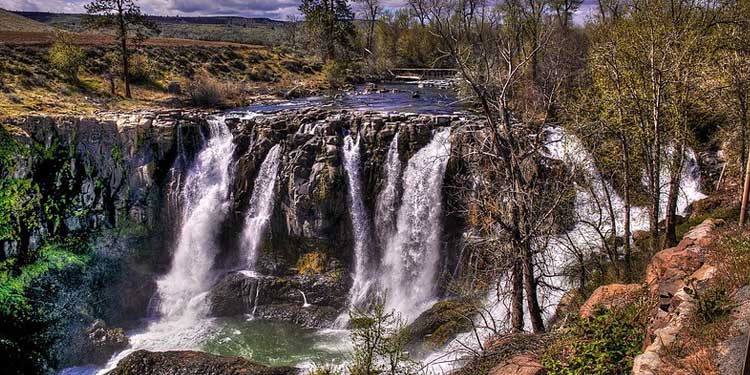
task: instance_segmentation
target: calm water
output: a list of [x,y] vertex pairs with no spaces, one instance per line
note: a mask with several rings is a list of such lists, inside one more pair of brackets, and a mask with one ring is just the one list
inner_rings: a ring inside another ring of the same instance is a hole
[[[465,110],[454,91],[437,87],[419,87],[417,83],[387,83],[378,85],[375,91],[367,92],[364,85],[357,86],[353,91],[340,93],[336,95],[308,97],[271,103],[257,104],[233,110],[232,112],[270,112],[285,109],[297,109],[315,107],[334,109],[343,109],[363,111],[368,110],[394,112],[404,112],[428,114],[451,114]],[[419,93],[418,97],[414,97],[414,92]],[[382,90],[385,92],[377,92],[376,90]]]
[[351,350],[348,331],[340,330],[323,330],[307,329],[288,323],[254,320],[236,319],[232,318],[217,320],[217,328],[214,334],[202,345],[201,349],[208,352],[223,355],[240,356],[270,366],[303,366],[313,364],[334,363],[340,363],[344,361]]

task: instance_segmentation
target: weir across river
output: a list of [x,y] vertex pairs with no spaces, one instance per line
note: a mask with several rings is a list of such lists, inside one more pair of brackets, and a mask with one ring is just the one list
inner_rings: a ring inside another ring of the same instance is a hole
[[391,74],[394,80],[408,81],[413,80],[438,79],[442,79],[454,77],[457,73],[457,69],[429,68],[392,68],[388,70]]

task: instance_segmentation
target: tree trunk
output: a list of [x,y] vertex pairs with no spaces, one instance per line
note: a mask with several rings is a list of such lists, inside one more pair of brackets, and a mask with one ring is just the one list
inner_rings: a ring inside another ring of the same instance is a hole
[[511,274],[512,282],[511,309],[511,320],[512,330],[515,332],[523,332],[524,327],[523,294],[523,273],[520,260],[517,257],[513,262],[512,270]]
[[748,160],[748,165],[745,166],[745,172],[743,192],[742,199],[741,209],[739,222],[740,226],[744,226],[746,218],[748,196],[750,193],[750,157],[746,159]]
[[127,43],[127,28],[126,26],[122,8],[120,8],[119,11],[120,41],[121,46],[123,77],[124,84],[125,88],[125,98],[132,98],[130,86],[129,67],[129,57]]
[[626,267],[626,275],[630,275],[631,247],[630,249],[631,232],[630,221],[631,217],[630,186],[630,161],[629,146],[627,138],[624,134],[620,134],[623,154],[624,184],[624,207],[623,230],[623,245]]
[[535,277],[532,255],[530,247],[527,244],[524,248],[523,263],[524,285],[526,293],[527,306],[533,331],[536,333],[544,332],[544,325],[541,308],[538,301],[537,286],[537,281]]
[[679,152],[673,151],[672,164],[672,174],[671,172],[666,211],[665,236],[665,246],[670,247],[677,244],[676,231],[676,214],[677,202],[679,195],[679,189],[682,171],[682,167],[684,156],[684,143]]

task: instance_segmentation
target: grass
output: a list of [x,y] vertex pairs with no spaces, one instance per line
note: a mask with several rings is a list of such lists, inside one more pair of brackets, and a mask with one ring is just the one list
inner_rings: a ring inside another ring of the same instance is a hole
[[132,85],[133,99],[122,98],[122,82],[116,82],[116,95],[111,95],[105,73],[110,70],[112,50],[109,45],[82,45],[86,55],[84,67],[80,73],[78,82],[72,82],[51,67],[47,45],[0,45],[0,114],[11,117],[33,114],[64,114],[89,115],[99,110],[129,111],[144,108],[157,108],[189,105],[186,96],[176,97],[167,93],[166,88],[170,82],[179,82],[185,88],[195,76],[206,75],[220,82],[231,82],[238,92],[225,105],[230,106],[241,106],[262,95],[276,95],[300,84],[304,87],[314,88],[322,84],[319,66],[306,58],[270,48],[232,45],[204,46],[199,45],[170,47],[148,44],[139,49],[140,65],[148,64],[149,77]]
[[0,9],[0,31],[33,31],[37,32],[44,31],[54,31],[53,27],[44,24],[2,9]]

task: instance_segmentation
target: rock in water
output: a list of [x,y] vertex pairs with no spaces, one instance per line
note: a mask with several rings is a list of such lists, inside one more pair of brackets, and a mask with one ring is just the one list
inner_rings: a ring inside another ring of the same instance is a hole
[[106,374],[111,375],[134,375],[139,374],[162,375],[172,375],[176,374],[187,375],[284,375],[298,374],[300,370],[290,367],[268,367],[239,357],[221,356],[203,352],[193,351],[182,351],[150,352],[143,349],[132,353],[120,361],[115,369]]
[[125,349],[129,345],[129,341],[122,328],[108,328],[103,320],[95,320],[91,326],[87,330],[86,340],[83,345],[83,354],[85,361],[98,364],[104,364],[115,353]]

